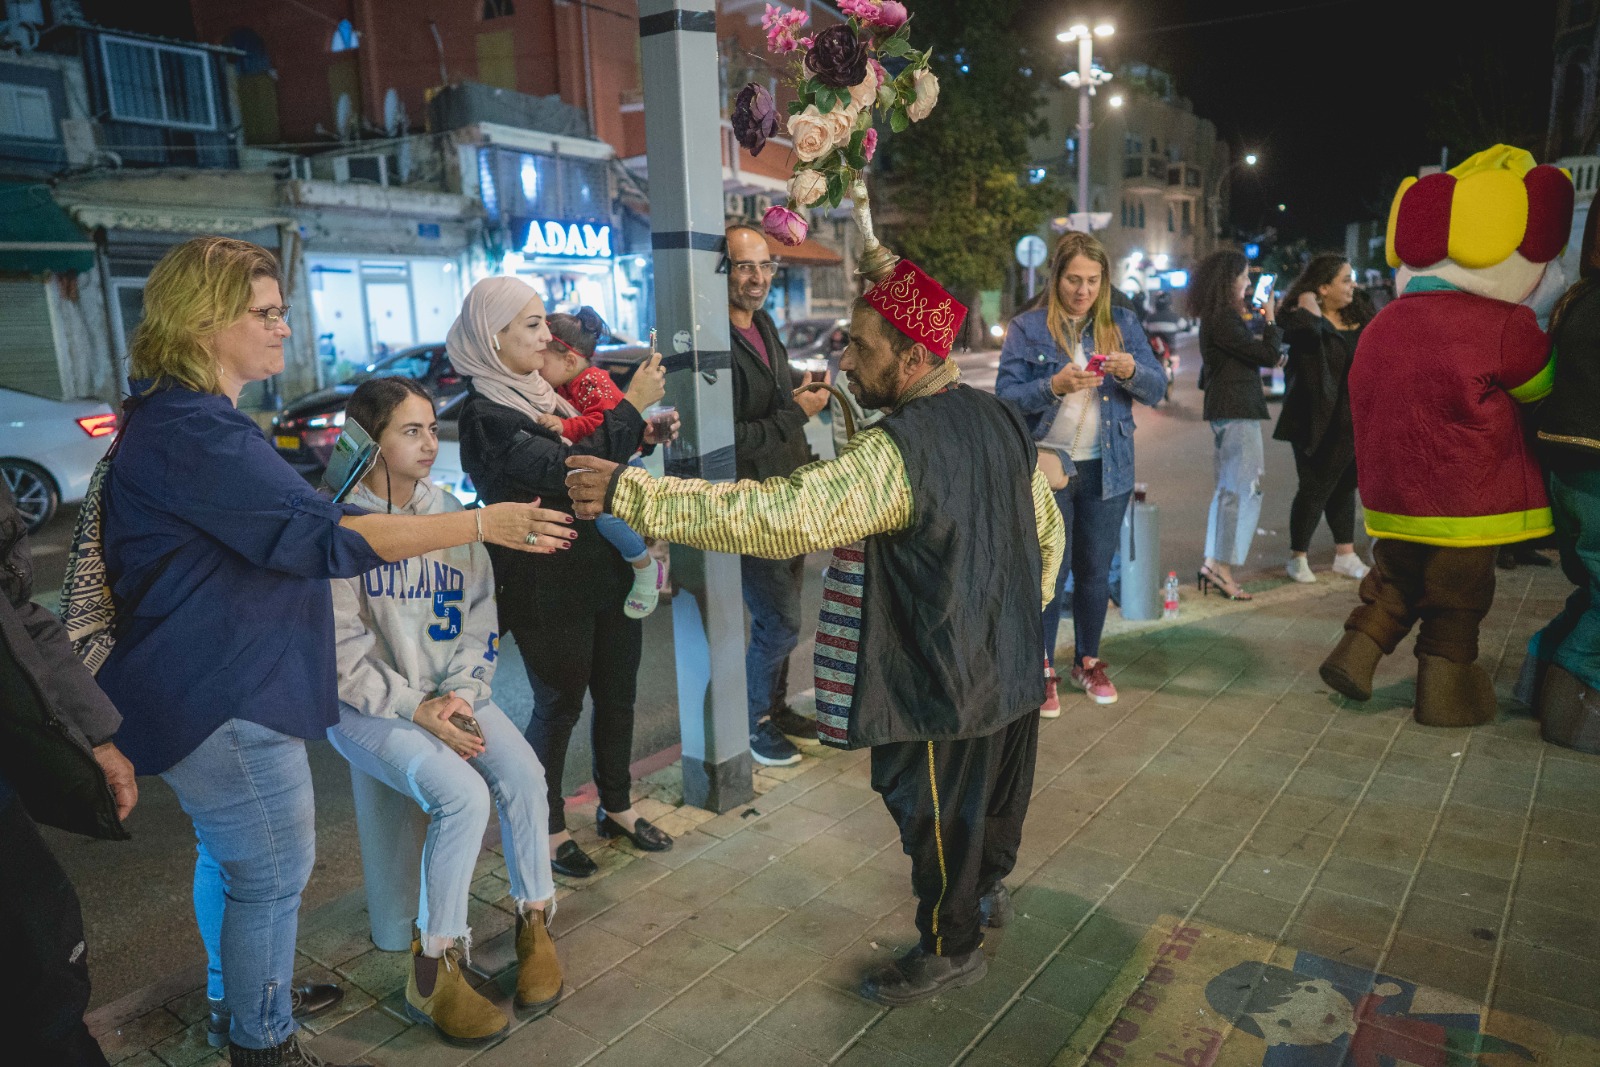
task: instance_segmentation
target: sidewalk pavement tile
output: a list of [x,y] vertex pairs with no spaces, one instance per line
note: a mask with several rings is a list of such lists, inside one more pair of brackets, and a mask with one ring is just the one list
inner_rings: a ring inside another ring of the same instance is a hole
[[[1197,959],[1255,958],[1304,974],[1332,974],[1353,999],[1402,982],[1410,1009],[1478,1017],[1489,1032],[1533,1049],[1548,1067],[1600,1064],[1600,839],[1600,759],[1544,745],[1532,720],[1511,715],[1472,731],[1419,727],[1409,719],[1414,669],[1407,644],[1379,668],[1379,696],[1362,706],[1330,694],[1315,676],[1318,662],[1337,638],[1354,589],[1331,584],[1308,591],[1265,588],[1257,601],[1179,625],[1160,625],[1107,640],[1122,701],[1101,707],[1069,693],[1062,719],[1041,724],[1036,790],[1011,886],[1017,916],[1006,929],[986,931],[987,978],[911,1008],[887,1011],[854,995],[862,974],[916,943],[908,860],[870,782],[867,755],[807,747],[801,765],[757,770],[755,799],[721,816],[684,807],[676,764],[637,784],[638,804],[679,838],[672,853],[647,854],[596,840],[587,808],[573,816],[577,837],[603,867],[596,878],[561,881],[555,929],[568,983],[563,1003],[487,1050],[455,1050],[399,1017],[406,956],[373,950],[360,891],[303,917],[301,947],[306,978],[331,968],[348,978],[346,1007],[315,1023],[314,1049],[337,1060],[369,1055],[391,1067],[728,1064],[1013,1067],[1052,1063],[1081,1067],[1096,1046],[1130,1036],[1117,1012],[1161,995],[1217,1021],[1220,1063],[1258,1064],[1265,1045],[1208,1013],[1205,969],[1184,978],[1176,939],[1200,930]],[[171,996],[123,1015],[120,1030],[99,1035],[111,1059],[135,1067],[189,1067],[223,1062],[202,1042],[203,991]],[[504,860],[490,847],[474,872],[475,965],[496,976],[481,989],[508,1005],[516,964]],[[1559,576],[1508,574],[1484,637],[1485,665],[1508,689],[1541,600],[1559,600]],[[1170,1013],[1151,1018],[1139,1040],[1188,1041]]]

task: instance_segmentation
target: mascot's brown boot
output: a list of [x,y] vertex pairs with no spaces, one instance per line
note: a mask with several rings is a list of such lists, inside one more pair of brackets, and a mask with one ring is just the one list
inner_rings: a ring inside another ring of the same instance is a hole
[[1600,693],[1557,665],[1549,664],[1535,713],[1541,724],[1541,736],[1548,742],[1589,753],[1600,753]]
[[1354,700],[1365,701],[1371,698],[1374,672],[1384,653],[1372,638],[1359,630],[1346,630],[1341,641],[1321,665],[1320,676],[1325,683],[1341,694]]
[[414,940],[410,972],[405,993],[406,1013],[412,1020],[432,1026],[446,1043],[460,1047],[477,1047],[494,1041],[509,1032],[509,1020],[493,1003],[469,985],[464,974],[460,950],[452,946],[442,958],[429,958],[421,953],[420,944]]
[[1459,664],[1440,657],[1419,653],[1414,720],[1422,725],[1445,727],[1467,727],[1485,724],[1493,720],[1497,712],[1497,700],[1491,677],[1477,663]]
[[563,983],[563,974],[554,943],[548,932],[549,911],[534,911],[526,914],[519,913],[516,922],[517,951],[519,966],[514,1006],[519,1013],[535,1013],[548,1010],[560,999]]

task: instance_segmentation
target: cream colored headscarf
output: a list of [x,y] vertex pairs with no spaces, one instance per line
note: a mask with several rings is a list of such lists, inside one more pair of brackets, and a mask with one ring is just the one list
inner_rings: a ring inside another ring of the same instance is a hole
[[477,392],[493,402],[521,411],[532,419],[540,414],[553,414],[564,419],[579,414],[537,371],[524,375],[513,374],[500,359],[495,344],[496,335],[509,324],[538,293],[524,281],[511,276],[493,276],[478,282],[467,295],[457,319],[448,332],[446,346],[452,365],[457,373],[470,377]]

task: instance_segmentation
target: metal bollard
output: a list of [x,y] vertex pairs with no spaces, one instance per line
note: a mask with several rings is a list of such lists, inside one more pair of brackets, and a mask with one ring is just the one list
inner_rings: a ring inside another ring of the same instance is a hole
[[422,847],[430,819],[411,796],[398,792],[352,765],[350,768],[372,940],[380,950],[396,952],[410,950],[419,899]]
[[1162,618],[1162,588],[1164,576],[1160,558],[1160,527],[1158,506],[1145,502],[1131,499],[1121,527],[1121,614],[1127,620],[1152,620]]

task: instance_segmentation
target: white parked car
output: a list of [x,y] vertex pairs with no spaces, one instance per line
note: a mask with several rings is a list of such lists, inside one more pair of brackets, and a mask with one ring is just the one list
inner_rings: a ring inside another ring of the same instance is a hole
[[53,517],[61,503],[78,503],[84,498],[95,464],[101,459],[115,436],[117,417],[107,404],[94,400],[58,401],[0,387],[0,470],[30,530],[37,530]]

